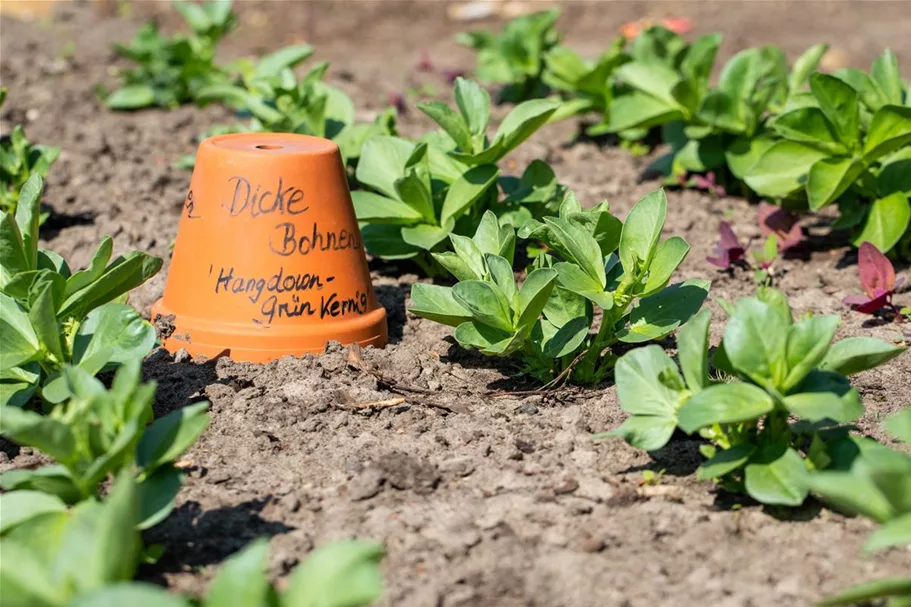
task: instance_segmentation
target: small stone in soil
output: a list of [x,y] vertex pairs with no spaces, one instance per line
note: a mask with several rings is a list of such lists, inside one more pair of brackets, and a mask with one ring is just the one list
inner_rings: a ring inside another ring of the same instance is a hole
[[366,469],[349,483],[347,491],[350,498],[355,501],[363,500],[371,498],[377,495],[381,490],[385,477],[382,470],[376,467],[371,466]]
[[528,415],[532,415],[537,414],[539,410],[535,404],[529,402],[525,402],[519,406],[516,410],[519,414],[520,413]]

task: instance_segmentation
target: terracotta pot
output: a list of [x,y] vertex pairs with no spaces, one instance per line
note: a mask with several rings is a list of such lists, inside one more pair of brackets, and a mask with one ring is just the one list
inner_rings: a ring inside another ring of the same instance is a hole
[[211,137],[200,143],[189,192],[185,201],[163,297],[153,306],[152,318],[165,321],[164,347],[172,352],[180,349],[210,357],[226,355],[235,360],[263,362],[289,354],[321,353],[328,341],[380,346],[387,344],[386,312],[376,300],[338,146],[330,140],[302,135],[270,133],[247,133]]

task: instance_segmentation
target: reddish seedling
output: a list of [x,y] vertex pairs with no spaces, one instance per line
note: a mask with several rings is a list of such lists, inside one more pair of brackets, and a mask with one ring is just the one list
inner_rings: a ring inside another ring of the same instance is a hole
[[748,243],[741,243],[738,239],[731,226],[727,221],[721,221],[719,228],[719,241],[715,246],[713,250],[713,256],[706,257],[708,262],[718,267],[726,270],[731,268],[734,265],[744,261],[746,251],[748,247]]
[[866,314],[872,314],[884,308],[896,310],[892,302],[892,297],[896,289],[904,282],[901,278],[897,280],[893,266],[888,258],[869,242],[863,242],[859,248],[858,261],[860,282],[865,294],[848,295],[843,301],[857,311]]
[[726,196],[726,190],[723,185],[717,183],[715,171],[710,171],[705,174],[691,174],[690,176],[680,175],[678,181],[681,186],[703,191],[715,196]]
[[778,250],[783,252],[793,248],[800,244],[804,239],[802,230],[798,222],[798,218],[777,206],[766,203],[760,203],[758,211],[758,218],[761,232],[764,237],[775,235],[777,240]]

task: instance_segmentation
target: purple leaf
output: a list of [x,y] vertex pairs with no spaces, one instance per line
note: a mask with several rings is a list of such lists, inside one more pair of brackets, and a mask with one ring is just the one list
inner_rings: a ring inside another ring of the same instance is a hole
[[713,249],[713,256],[706,258],[708,262],[723,269],[728,269],[734,264],[743,260],[746,250],[746,245],[741,243],[737,238],[730,224],[726,221],[722,221],[719,226],[719,241]]
[[897,287],[902,284],[902,280],[897,281],[892,264],[885,255],[869,242],[864,242],[859,246],[858,260],[860,283],[866,295],[849,295],[842,300],[856,311],[867,314],[872,314],[883,308],[892,307],[891,299]]
[[767,203],[759,203],[758,216],[762,236],[776,235],[778,242],[778,249],[782,252],[795,247],[803,241],[803,234],[797,217],[778,207]]

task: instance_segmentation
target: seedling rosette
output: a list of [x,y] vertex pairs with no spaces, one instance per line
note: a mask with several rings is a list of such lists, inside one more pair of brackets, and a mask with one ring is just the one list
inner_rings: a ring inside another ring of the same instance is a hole
[[[875,552],[911,544],[911,503],[907,498],[911,493],[911,456],[862,437],[848,437],[841,440],[839,453],[843,456],[835,459],[829,470],[812,474],[809,482],[811,491],[840,510],[866,516],[881,526],[869,537],[864,546],[865,552]],[[908,605],[911,600],[911,576],[878,579],[860,584],[818,603],[825,606],[850,605],[886,598],[888,606]],[[905,405],[904,410],[887,418],[883,424],[885,431],[907,447],[911,445],[911,405]],[[843,457],[848,454],[854,457]]]
[[[552,172],[543,162],[533,162],[519,179],[502,177],[496,163],[523,142],[544,124],[559,104],[549,100],[534,100],[519,105],[502,121],[492,141],[486,135],[490,109],[489,95],[475,83],[459,78],[454,89],[458,112],[442,102],[419,104],[419,108],[439,124],[443,131],[432,133],[417,143],[394,137],[376,136],[365,142],[355,175],[357,180],[365,189],[352,192],[354,206],[368,253],[387,259],[413,259],[431,276],[441,271],[431,254],[445,250],[449,234],[472,234],[487,209],[508,216],[515,223],[545,212],[560,189]],[[508,194],[500,201],[500,186]]]
[[[282,48],[256,62],[246,59],[237,61],[227,68],[238,75],[233,82],[216,83],[201,88],[196,96],[197,102],[202,105],[215,102],[222,103],[252,117],[248,123],[216,126],[203,136],[248,132],[278,132],[304,134],[332,139],[339,145],[343,158],[355,165],[365,141],[376,135],[395,135],[395,117],[391,110],[381,113],[372,124],[356,123],[354,103],[343,91],[323,81],[329,62],[322,62],[314,66],[299,80],[292,69],[312,55],[312,48],[306,44]],[[192,168],[196,160],[190,156],[179,161],[182,168]]]
[[874,246],[866,241],[860,245],[858,255],[859,276],[865,295],[848,295],[843,301],[856,311],[867,314],[872,314],[884,308],[897,312],[898,308],[892,304],[892,297],[895,292],[903,283],[903,279],[896,280],[895,271],[891,262]]
[[518,17],[508,22],[499,36],[491,32],[482,30],[459,33],[456,37],[457,42],[477,51],[477,66],[475,75],[480,82],[505,85],[500,94],[500,100],[512,103],[517,103],[544,96],[547,88],[542,81],[545,54],[558,43],[560,37],[554,26],[559,14],[558,8]]
[[[32,175],[37,175],[42,178],[46,178],[49,169],[59,156],[61,148],[50,146],[32,144],[26,137],[21,125],[16,125],[8,138],[0,139],[0,212],[15,214],[21,190]],[[0,107],[2,107],[7,94],[7,89],[0,87]],[[47,216],[46,212],[39,215],[39,223],[43,223]]]
[[[517,286],[511,265],[515,236],[512,226],[499,223],[491,212],[485,215],[473,239],[452,235],[453,253],[436,254],[437,261],[461,281],[452,288],[418,283],[412,289],[413,314],[455,327],[455,338],[462,346],[491,356],[516,356],[530,374],[539,379],[570,377],[585,384],[602,382],[616,360],[608,348],[619,342],[636,344],[665,337],[697,311],[706,297],[709,281],[689,281],[667,286],[671,276],[690,248],[679,236],[659,241],[667,209],[664,193],[660,190],[641,199],[624,223],[610,214],[607,202],[585,211],[573,194],[567,195],[557,217],[545,217],[543,221],[529,220],[518,235],[543,242],[551,252],[537,257],[521,286]],[[597,335],[589,335],[594,319],[594,305],[603,311]]]
[[783,203],[797,207],[804,205],[814,212],[836,202],[842,214],[835,227],[854,229],[854,243],[870,242],[883,252],[893,249],[906,235],[911,217],[909,168],[911,161],[911,108],[895,55],[888,50],[875,60],[869,76],[860,70],[843,70],[832,75],[815,73],[810,78],[810,92],[797,95],[769,123],[768,136],[751,143],[749,152],[743,155],[741,175],[752,189],[764,196],[781,199]]
[[73,364],[92,375],[146,355],[155,345],[155,330],[136,310],[118,301],[157,272],[163,263],[161,259],[135,251],[111,260],[114,242],[108,237],[104,239],[86,269],[74,273],[58,254],[38,247],[39,202],[42,189],[42,178],[34,176],[23,186],[15,216],[7,212],[0,222],[0,325],[2,332],[0,347],[0,405],[25,405],[37,391],[49,403],[61,402],[71,394],[59,375],[64,365]]
[[680,329],[678,336],[679,367],[656,345],[628,352],[617,362],[615,374],[620,405],[631,416],[609,435],[621,436],[635,447],[650,451],[662,448],[678,428],[688,434],[696,433],[709,442],[700,449],[708,459],[697,472],[700,479],[715,479],[726,489],[745,493],[763,504],[799,506],[808,495],[810,471],[826,469],[838,458],[838,442],[848,434],[849,425],[865,412],[857,390],[853,388],[847,376],[884,364],[905,350],[871,338],[857,337],[832,343],[839,321],[839,316],[811,316],[795,322],[785,296],[773,289],[761,288],[755,297],[741,299],[733,309],[712,362],[719,375],[710,375],[708,348],[710,311],[702,311]]

